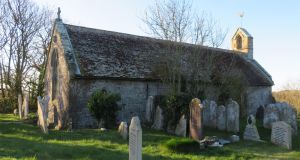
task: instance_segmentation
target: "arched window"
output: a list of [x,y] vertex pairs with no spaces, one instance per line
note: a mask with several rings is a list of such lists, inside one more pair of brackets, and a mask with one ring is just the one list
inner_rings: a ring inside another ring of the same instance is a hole
[[51,56],[51,60],[52,76],[52,100],[53,100],[57,97],[58,87],[58,56],[57,49],[54,49]]
[[239,34],[236,38],[236,43],[237,49],[242,49],[242,38]]

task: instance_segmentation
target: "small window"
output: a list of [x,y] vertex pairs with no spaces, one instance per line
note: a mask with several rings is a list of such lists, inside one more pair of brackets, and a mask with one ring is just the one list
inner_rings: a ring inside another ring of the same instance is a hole
[[57,49],[54,49],[52,53],[51,61],[52,73],[52,100],[53,100],[57,97],[58,87],[58,56]]
[[237,49],[242,49],[242,38],[239,34],[236,38]]

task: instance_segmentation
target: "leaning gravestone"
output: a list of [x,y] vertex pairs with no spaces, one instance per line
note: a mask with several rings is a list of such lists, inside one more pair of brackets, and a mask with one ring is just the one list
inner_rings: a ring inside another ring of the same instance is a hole
[[29,108],[29,98],[27,93],[24,98],[23,105],[24,114],[24,118],[27,119],[28,118]]
[[176,127],[175,131],[175,135],[183,137],[186,137],[187,121],[185,117],[185,115],[182,115],[179,121],[179,122]]
[[24,118],[21,116],[23,115],[22,112],[22,97],[20,93],[18,96],[18,105],[19,115],[20,119]]
[[226,130],[226,110],[225,106],[221,105],[222,106],[218,106],[217,109],[217,128],[218,130],[222,130],[222,131]]
[[128,127],[127,123],[122,121],[119,126],[118,131],[124,140],[127,140],[128,136]]
[[297,119],[297,112],[295,108],[284,102],[285,103],[276,103],[267,105],[267,106],[265,109],[264,115],[263,124],[265,128],[270,128],[272,127],[272,123],[279,121],[283,121],[289,124],[292,128],[292,133],[295,135],[297,135],[298,130]]
[[260,138],[256,125],[255,126],[256,121],[253,115],[249,115],[251,116],[248,116],[247,121],[247,125],[244,132],[244,136],[243,134],[245,140],[261,141],[260,140]]
[[288,149],[292,149],[292,129],[290,125],[283,121],[279,121],[272,124],[271,142],[277,145],[284,147]]
[[156,108],[156,111],[154,117],[154,122],[152,126],[152,128],[158,130],[162,130],[163,128],[163,122],[164,120],[162,110],[158,105]]
[[208,100],[204,100],[202,104],[203,104],[203,114],[202,112],[203,118],[203,125],[211,128],[216,128],[217,124],[217,106],[216,102]]
[[48,132],[48,127],[47,122],[48,110],[47,112],[49,100],[50,99],[49,96],[47,96],[43,99],[42,100],[40,96],[37,98],[38,108],[38,124],[41,128],[43,132],[47,134]]
[[239,107],[238,103],[230,99],[227,104],[226,107],[226,118],[227,116],[226,127],[228,132],[232,132],[236,133],[239,132]]
[[147,122],[152,122],[153,113],[154,109],[154,105],[153,102],[154,104],[153,100],[154,100],[153,96],[149,96],[147,100],[146,109],[146,113],[145,118]]
[[190,103],[189,110],[190,108],[190,125],[189,123],[190,131],[190,135],[194,140],[198,141],[202,139],[203,139],[202,121],[202,108],[201,102],[198,98],[194,98]]
[[131,121],[131,123],[129,129],[129,160],[142,160],[142,127],[141,129],[140,121],[138,117],[133,117]]

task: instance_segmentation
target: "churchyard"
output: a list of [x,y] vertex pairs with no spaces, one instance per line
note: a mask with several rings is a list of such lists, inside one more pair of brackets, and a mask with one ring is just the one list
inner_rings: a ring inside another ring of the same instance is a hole
[[[49,134],[44,134],[32,119],[20,121],[18,117],[11,114],[0,114],[0,158],[3,159],[106,159],[104,160],[128,159],[129,153],[128,144],[128,140],[124,140],[121,135],[117,132],[117,128],[106,131],[100,131],[100,129],[86,129],[69,131],[65,130],[61,131],[53,130],[49,130]],[[156,131],[142,126],[142,158],[145,160],[167,160],[171,159],[180,160],[217,159],[299,159],[300,155],[300,135],[293,137],[292,143],[293,149],[289,150],[275,145],[270,142],[271,130],[264,128],[262,122],[257,121],[256,124],[260,137],[264,142],[247,141],[243,139],[243,132],[246,126],[246,118],[240,121],[240,131],[238,134],[242,140],[238,142],[224,145],[224,147],[211,147],[201,150],[199,148],[199,144],[191,139],[174,136],[161,131]],[[204,136],[216,136],[224,138],[229,137],[233,133],[216,130],[204,127],[203,132]],[[300,119],[298,117],[298,128],[300,123]],[[34,117],[31,113],[29,117]]]

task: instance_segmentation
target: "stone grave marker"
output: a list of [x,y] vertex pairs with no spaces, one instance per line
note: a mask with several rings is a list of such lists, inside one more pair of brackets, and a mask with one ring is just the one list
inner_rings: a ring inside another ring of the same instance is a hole
[[183,137],[186,137],[187,121],[185,117],[185,115],[182,115],[179,121],[179,122],[176,127],[175,131],[175,135]]
[[202,120],[202,109],[203,107],[200,100],[198,98],[194,98],[190,103],[189,110],[190,108],[190,125],[189,123],[190,131],[190,135],[192,138],[193,139],[198,141],[202,139],[203,139],[203,135]]
[[244,139],[247,140],[260,141],[260,138],[256,125],[255,126],[256,121],[253,115],[249,115],[251,116],[248,116],[247,120],[247,124],[243,135]]
[[29,110],[29,97],[27,93],[24,98],[23,103],[24,117],[26,120],[28,118]]
[[18,96],[18,104],[19,116],[21,120],[23,118],[22,109],[22,96],[20,93]]
[[290,125],[292,128],[292,133],[293,135],[297,135],[298,131],[297,117],[297,113],[296,109],[287,103],[285,102],[281,103],[276,103],[267,105],[266,109],[265,107],[264,115],[263,124],[265,128],[270,128],[272,127],[272,123],[279,121],[283,121]]
[[211,128],[216,128],[217,126],[217,106],[216,102],[208,100],[204,100],[202,104],[203,104],[203,114],[202,112],[203,118],[203,125]]
[[13,113],[15,117],[16,116],[18,115],[18,109],[14,109]]
[[152,128],[158,130],[162,130],[163,128],[163,124],[164,120],[162,110],[158,105],[156,108],[156,110],[154,118],[154,122],[152,126]]
[[225,106],[221,105],[222,106],[218,106],[217,109],[217,129],[220,130],[226,130],[226,110]]
[[132,118],[131,123],[129,129],[129,160],[142,160],[142,129],[141,127],[139,118],[137,116]]
[[283,121],[279,121],[272,124],[271,141],[271,142],[277,145],[284,147],[288,149],[292,149],[292,129],[290,125]]
[[229,101],[226,106],[226,118],[227,116],[226,127],[228,132],[232,132],[236,133],[239,132],[239,107],[238,103],[232,100],[229,100]]
[[154,103],[153,105],[154,101],[153,103],[154,99],[153,96],[149,96],[147,100],[146,109],[146,113],[145,118],[147,122],[152,122],[152,120],[154,109]]
[[38,124],[42,130],[42,131],[44,131],[42,132],[47,134],[48,133],[48,129],[47,120],[48,113],[47,108],[48,110],[48,104],[50,99],[49,96],[47,96],[43,99],[42,100],[40,96],[37,98],[38,108]]
[[118,131],[124,140],[127,140],[128,136],[128,127],[127,123],[122,121],[119,126]]

